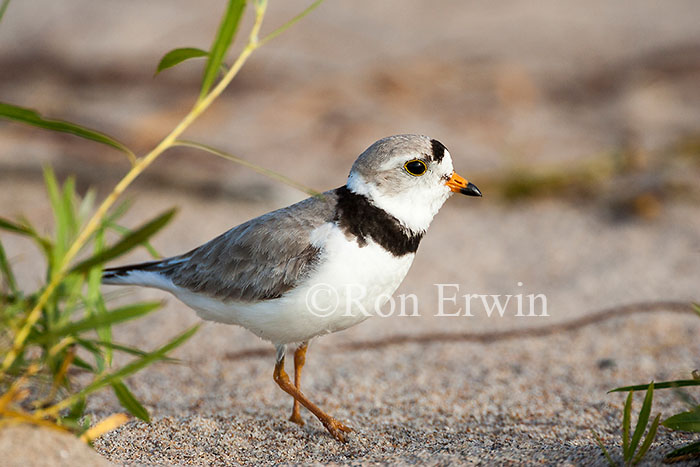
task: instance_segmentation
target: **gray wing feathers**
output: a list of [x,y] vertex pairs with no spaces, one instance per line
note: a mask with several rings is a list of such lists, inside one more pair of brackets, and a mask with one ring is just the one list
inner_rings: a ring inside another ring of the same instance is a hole
[[171,264],[164,263],[160,272],[179,286],[195,292],[218,298],[240,301],[255,301],[276,298],[292,288],[313,271],[322,253],[321,249],[310,243],[309,236],[312,230],[332,220],[335,212],[336,195],[332,191],[324,193],[323,198],[310,198],[291,206],[261,216],[236,227],[205,244],[180,257],[171,259]]

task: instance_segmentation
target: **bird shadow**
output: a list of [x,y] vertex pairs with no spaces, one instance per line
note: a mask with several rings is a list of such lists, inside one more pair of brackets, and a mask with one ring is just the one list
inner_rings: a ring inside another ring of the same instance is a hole
[[[361,351],[373,350],[393,346],[418,343],[422,344],[460,342],[490,343],[515,339],[538,337],[543,337],[564,332],[569,332],[606,321],[615,318],[643,313],[662,312],[684,313],[693,312],[692,306],[688,302],[670,301],[656,301],[635,303],[608,308],[594,312],[582,317],[561,323],[544,326],[488,332],[437,332],[418,334],[400,334],[379,339],[354,341],[340,345],[328,351],[334,352]],[[260,347],[234,352],[229,352],[224,355],[225,360],[241,360],[255,358],[266,358],[274,355],[274,351],[269,347]]]

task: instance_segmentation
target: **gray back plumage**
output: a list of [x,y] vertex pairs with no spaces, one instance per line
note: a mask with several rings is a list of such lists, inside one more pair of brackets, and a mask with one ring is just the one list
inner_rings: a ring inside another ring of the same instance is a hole
[[168,275],[174,284],[194,292],[218,298],[240,301],[255,301],[280,297],[285,292],[292,288],[312,271],[319,259],[321,251],[310,243],[309,235],[312,230],[331,220],[335,211],[336,198],[334,192],[327,192],[320,198],[312,197],[288,207],[255,218],[230,230],[220,236],[182,256],[185,261],[178,263]]
[[290,206],[266,214],[235,227],[210,241],[180,256],[135,265],[106,269],[103,276],[103,283],[119,284],[138,283],[129,281],[129,274],[135,271],[152,272],[169,279],[177,286],[193,292],[225,300],[252,302],[280,297],[313,271],[323,253],[320,249],[311,244],[309,236],[314,229],[333,219],[336,210],[337,196],[334,191],[328,191],[321,197],[312,197]]

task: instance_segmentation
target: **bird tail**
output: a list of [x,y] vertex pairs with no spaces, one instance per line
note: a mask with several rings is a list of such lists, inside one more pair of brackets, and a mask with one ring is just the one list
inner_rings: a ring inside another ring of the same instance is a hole
[[172,264],[171,259],[147,262],[105,269],[102,276],[102,283],[110,285],[137,285],[158,288],[168,290],[172,287],[172,281],[167,276],[167,271]]

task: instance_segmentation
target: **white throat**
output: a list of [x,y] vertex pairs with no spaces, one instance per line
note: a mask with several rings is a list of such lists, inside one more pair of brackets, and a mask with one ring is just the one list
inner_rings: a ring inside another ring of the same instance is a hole
[[430,190],[408,190],[394,196],[385,193],[376,186],[367,182],[360,174],[353,172],[349,177],[346,185],[349,190],[357,194],[366,196],[374,205],[392,215],[403,225],[414,233],[426,232],[432,220],[451,193],[447,186],[438,186]]

